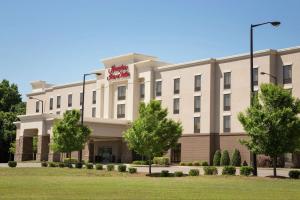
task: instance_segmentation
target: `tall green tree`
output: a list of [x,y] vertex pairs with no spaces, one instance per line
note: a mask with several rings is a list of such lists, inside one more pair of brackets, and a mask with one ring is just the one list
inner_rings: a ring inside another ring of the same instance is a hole
[[10,84],[8,80],[2,80],[2,82],[0,82],[0,162],[7,162],[9,158],[9,149],[11,145],[15,140],[16,130],[16,128],[13,122],[18,121],[17,115],[24,114],[25,114],[25,111],[26,107],[25,103],[21,102],[21,96],[18,90],[18,88],[16,84]]
[[54,123],[53,130],[53,139],[52,144],[51,146],[54,151],[59,152],[66,153],[69,155],[74,151],[79,151],[83,149],[85,144],[88,140],[89,137],[91,133],[91,131],[87,126],[83,125],[81,125],[79,121],[80,119],[80,112],[77,110],[73,110],[69,111],[66,111],[63,115],[63,119],[59,120],[58,120]]
[[273,162],[273,172],[274,176],[277,176],[276,169],[278,156],[285,153],[294,152],[299,145],[300,133],[300,120],[298,116],[300,112],[300,100],[293,97],[289,91],[285,90],[281,87],[273,84],[262,84],[260,87],[260,91],[258,96],[256,95],[253,100],[253,105],[248,108],[244,113],[239,113],[238,118],[248,135],[249,139],[240,141],[242,144],[246,145],[249,149],[251,151],[258,154],[264,154],[270,156]]
[[181,123],[167,118],[168,113],[167,109],[162,109],[160,102],[153,99],[149,104],[141,103],[139,107],[139,117],[132,123],[130,128],[125,131],[124,138],[127,143],[129,148],[134,151],[143,156],[146,156],[149,160],[149,174],[151,174],[151,167],[152,159],[156,156],[161,156],[168,150],[176,145],[182,133],[182,128]]

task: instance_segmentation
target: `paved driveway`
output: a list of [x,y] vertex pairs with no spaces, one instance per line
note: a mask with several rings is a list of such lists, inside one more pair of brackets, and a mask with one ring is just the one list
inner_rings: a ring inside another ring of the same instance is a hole
[[[167,170],[172,173],[176,171],[181,171],[184,173],[188,173],[190,169],[198,169],[200,170],[200,174],[204,174],[203,169],[202,167],[190,166],[179,166],[161,167],[157,167],[153,166],[152,168],[152,172],[160,172],[163,170]],[[273,169],[271,168],[258,168],[258,176],[264,177],[273,175]],[[17,167],[41,167],[41,164],[39,163],[27,162],[21,162],[20,164],[19,162]],[[279,176],[283,176],[288,177],[288,172],[292,169],[286,168],[277,168],[277,173]],[[137,168],[138,172],[143,172],[147,173],[148,171],[148,166],[133,166]],[[0,163],[0,167],[8,167],[7,163]],[[218,167],[218,170],[219,174],[221,173],[222,169],[222,167]],[[237,167],[237,174],[239,174],[239,170]],[[130,166],[130,164],[127,164],[127,166]]]

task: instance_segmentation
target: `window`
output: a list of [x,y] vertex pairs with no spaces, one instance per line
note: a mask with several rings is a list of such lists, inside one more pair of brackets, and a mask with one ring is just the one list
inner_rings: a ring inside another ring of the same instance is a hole
[[126,86],[119,86],[118,89],[118,100],[125,100],[126,98]]
[[145,95],[145,85],[146,84],[142,83],[140,85],[140,98],[143,99]]
[[175,98],[174,100],[173,98],[173,114],[179,114],[179,98]]
[[50,98],[49,103],[49,110],[53,110],[53,98]]
[[83,102],[83,93],[81,91],[80,96],[80,106],[82,106]]
[[92,110],[92,117],[95,118],[96,116],[96,107],[93,107]]
[[201,91],[201,75],[196,75],[194,79],[194,91]]
[[125,104],[118,104],[117,107],[117,118],[125,118]]
[[36,101],[36,113],[39,113],[39,109],[40,105],[39,106],[40,102],[38,101]]
[[254,86],[258,86],[258,68],[253,68],[253,84]]
[[199,96],[194,96],[194,112],[200,112],[201,108],[201,97]]
[[230,111],[231,107],[231,98],[230,94],[224,94],[224,103],[223,101],[224,105],[224,111]]
[[157,97],[162,95],[162,82],[160,81],[156,81],[156,95]]
[[180,80],[181,79],[177,78],[175,79],[174,80],[174,94],[179,94],[180,92]]
[[57,96],[57,108],[60,108],[61,106],[61,96]]
[[194,117],[194,133],[200,133],[200,117]]
[[224,116],[223,119],[223,132],[230,132],[231,128],[230,129],[231,125],[231,117],[229,116]]
[[96,104],[96,91],[93,91],[92,94],[92,104]]
[[68,107],[72,107],[72,94],[69,94],[68,97]]
[[290,65],[285,65],[287,66],[283,66],[283,84],[288,84],[292,83],[292,66]]
[[57,110],[56,115],[60,115],[60,111],[58,111]]
[[230,89],[231,87],[231,72],[225,72],[224,75],[224,89]]

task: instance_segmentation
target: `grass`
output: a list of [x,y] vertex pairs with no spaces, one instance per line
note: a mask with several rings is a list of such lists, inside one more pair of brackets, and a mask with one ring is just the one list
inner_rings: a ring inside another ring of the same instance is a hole
[[137,199],[236,199],[300,199],[300,180],[261,178],[248,177],[210,176],[189,177],[167,178],[160,178],[146,177],[145,174],[133,174],[83,169],[50,168],[0,168],[0,199],[40,199],[111,199],[128,199],[132,200]]

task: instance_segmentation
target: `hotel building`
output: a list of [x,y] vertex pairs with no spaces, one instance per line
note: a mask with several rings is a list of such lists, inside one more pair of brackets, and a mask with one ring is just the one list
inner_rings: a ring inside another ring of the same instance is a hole
[[[183,133],[176,148],[170,150],[167,154],[173,162],[201,160],[211,162],[214,153],[217,149],[228,150],[231,154],[236,147],[241,153],[242,161],[250,162],[250,153],[245,146],[241,145],[239,140],[247,137],[237,117],[238,113],[245,110],[250,104],[250,59],[249,54],[243,54],[220,58],[213,58],[182,63],[172,64],[160,61],[156,57],[134,53],[103,59],[104,68],[95,72],[102,74],[96,76],[95,80],[86,81],[84,117],[84,123],[91,128],[92,133],[83,151],[83,159],[98,162],[130,162],[139,156],[130,151],[122,137],[123,132],[129,127],[129,123],[138,117],[138,108],[139,102],[149,102],[152,98],[161,101],[162,106],[168,109],[168,117],[181,122],[183,126]],[[26,115],[19,116],[20,121],[15,123],[17,127],[15,161],[32,160],[32,140],[35,135],[38,139],[38,147],[36,159],[40,161],[44,160],[57,161],[61,159],[60,153],[52,151],[49,147],[51,140],[54,120],[61,117],[65,111],[72,109],[81,109],[82,101],[82,82],[59,85],[53,85],[43,81],[33,81],[32,90],[28,95]],[[300,47],[294,47],[280,50],[266,50],[255,52],[254,57],[254,80],[255,90],[258,91],[261,83],[275,83],[275,79],[270,76],[260,74],[264,72],[276,76],[278,84],[291,91],[294,96],[300,98]],[[293,155],[294,162],[299,162],[299,157]],[[71,157],[77,157],[79,152],[73,152]],[[33,98],[43,100],[43,111],[41,102]]]

